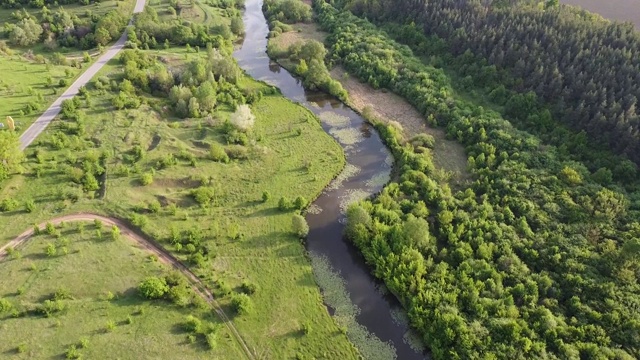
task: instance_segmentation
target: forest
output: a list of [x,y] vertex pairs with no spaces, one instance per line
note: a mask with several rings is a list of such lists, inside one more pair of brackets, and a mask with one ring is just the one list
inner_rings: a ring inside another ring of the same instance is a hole
[[[592,163],[577,161],[576,148],[560,148],[544,140],[544,128],[529,132],[520,130],[507,121],[512,112],[553,120],[550,110],[535,95],[504,92],[507,103],[502,114],[455,95],[450,78],[444,71],[424,63],[408,46],[397,43],[373,24],[321,0],[313,2],[320,26],[329,33],[328,59],[374,87],[385,88],[405,97],[432,123],[446,128],[447,134],[467,147],[468,167],[475,178],[469,187],[457,189],[434,179],[430,137],[422,135],[406,140],[392,127],[377,125],[397,161],[398,179],[387,186],[377,198],[349,208],[347,235],[360,249],[375,273],[405,305],[413,324],[423,336],[435,359],[517,358],[631,359],[640,357],[640,317],[635,309],[638,305],[639,235],[636,166],[628,160],[591,170]],[[367,1],[348,4],[349,8],[360,12],[378,9],[380,14],[408,13],[409,5],[391,10],[388,2]],[[499,88],[503,80],[497,74],[493,82]],[[507,82],[506,87],[527,85]],[[609,159],[621,159],[605,151]],[[549,59],[531,55],[527,59]]]
[[[554,116],[562,123],[578,131],[582,130],[590,137],[590,141],[605,145],[618,153],[629,156],[636,164],[640,162],[640,134],[638,130],[640,119],[637,104],[640,93],[640,35],[631,24],[612,23],[573,7],[559,6],[557,1],[549,1],[544,4],[530,1],[498,1],[440,0],[436,1],[414,0],[391,1],[387,0],[366,1],[347,0],[335,2],[359,15],[378,21],[410,25],[425,35],[417,46],[425,55],[446,54],[452,57],[464,57],[463,76],[471,76],[476,83],[490,90],[500,90],[504,87],[522,94],[529,92],[536,95],[536,101],[549,106]],[[544,119],[528,119],[525,114],[523,118],[539,127],[549,126]]]

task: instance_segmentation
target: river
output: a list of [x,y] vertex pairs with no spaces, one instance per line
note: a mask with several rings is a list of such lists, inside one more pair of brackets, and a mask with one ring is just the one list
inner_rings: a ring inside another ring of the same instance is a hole
[[[324,129],[343,146],[347,162],[347,166],[341,175],[329,185],[312,205],[306,217],[310,227],[306,245],[312,259],[320,259],[323,266],[329,265],[333,274],[339,274],[343,281],[343,287],[355,310],[356,328],[364,328],[391,349],[400,360],[425,359],[425,354],[417,352],[405,341],[408,328],[397,316],[404,313],[397,300],[382,290],[384,286],[372,276],[362,257],[354,246],[344,239],[344,209],[347,203],[373,195],[380,191],[390,177],[393,159],[377,133],[362,117],[333,97],[323,93],[305,91],[300,81],[268,58],[266,53],[268,29],[267,22],[261,9],[262,0],[246,0],[244,22],[246,34],[243,45],[233,53],[240,66],[252,77],[278,87],[284,96],[304,106],[320,118]],[[324,293],[328,290],[317,277]],[[329,306],[330,312],[342,311]],[[314,272],[318,270],[315,260]]]
[[607,19],[633,23],[638,30],[640,30],[640,0],[561,0],[561,3],[579,6],[589,11],[599,14]]

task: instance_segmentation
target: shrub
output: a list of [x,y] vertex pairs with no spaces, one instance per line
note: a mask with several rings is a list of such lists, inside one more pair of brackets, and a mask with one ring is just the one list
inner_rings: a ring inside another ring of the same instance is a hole
[[6,313],[12,310],[13,309],[13,305],[10,301],[6,299],[0,298],[0,314]]
[[19,353],[25,353],[27,350],[27,345],[24,343],[20,343],[16,348],[16,352]]
[[223,162],[224,163],[228,163],[229,161],[229,157],[222,146],[216,143],[212,143],[210,147],[209,153],[210,157],[213,161]]
[[239,315],[247,314],[251,312],[253,308],[251,298],[246,294],[240,293],[242,294],[236,294],[232,297],[231,301],[231,305],[234,311]]
[[286,211],[290,209],[291,207],[291,201],[286,198],[284,196],[280,198],[278,204],[278,209],[282,211]]
[[216,332],[211,332],[213,333],[206,334],[205,339],[206,337],[206,342],[210,350],[211,349],[215,349],[215,348],[217,345],[217,339],[218,337]]
[[244,281],[241,286],[241,288],[244,293],[249,295],[254,294],[257,290],[257,285],[253,283],[248,281]]
[[142,175],[140,181],[143,186],[145,186],[149,185],[153,183],[153,175],[151,172],[147,172],[143,174]]
[[192,315],[188,315],[182,325],[183,329],[188,332],[195,333],[200,333],[202,330],[202,324],[201,320],[197,318]]
[[294,214],[292,220],[292,226],[294,234],[300,238],[303,238],[307,236],[309,231],[309,227],[305,219],[305,218],[298,214]]
[[116,323],[112,320],[108,320],[105,326],[105,332],[112,332],[116,327]]
[[234,159],[240,160],[244,160],[248,159],[248,155],[249,155],[247,148],[241,145],[230,145],[232,146],[228,146],[225,150],[229,158]]
[[120,228],[114,225],[111,228],[111,237],[114,241],[119,239],[120,237]]
[[262,202],[265,203],[271,198],[271,194],[268,191],[264,191],[262,195]]
[[81,355],[79,351],[76,346],[77,345],[70,345],[68,349],[66,350],[65,355],[66,359],[77,359],[81,358]]
[[47,256],[52,257],[56,255],[57,254],[57,250],[55,244],[51,243],[48,243],[46,250],[46,252]]
[[230,122],[237,128],[243,131],[247,131],[253,127],[255,120],[255,116],[253,115],[249,106],[245,104],[238,106],[237,110],[232,114],[230,118]]
[[67,87],[69,82],[67,79],[60,79],[58,83],[59,87]]
[[0,202],[0,211],[3,212],[7,212],[12,211],[18,208],[19,203],[15,200],[10,198],[11,199],[5,199]]
[[149,211],[153,213],[157,213],[160,211],[161,207],[161,205],[159,201],[155,199],[151,201],[150,201],[148,205],[148,207]]
[[139,284],[138,289],[142,296],[148,299],[160,299],[168,292],[169,288],[164,278],[154,277],[149,277]]
[[35,211],[36,207],[36,205],[33,199],[28,199],[25,203],[25,210],[27,213],[31,213]]
[[215,198],[215,190],[211,187],[201,186],[191,191],[191,195],[197,203],[201,205],[201,206],[205,206],[212,202]]
[[102,230],[103,228],[103,224],[101,220],[97,219],[95,219],[94,222],[94,227],[98,230]]
[[293,205],[295,209],[302,210],[307,204],[306,200],[301,196],[299,196],[294,200],[294,204]]

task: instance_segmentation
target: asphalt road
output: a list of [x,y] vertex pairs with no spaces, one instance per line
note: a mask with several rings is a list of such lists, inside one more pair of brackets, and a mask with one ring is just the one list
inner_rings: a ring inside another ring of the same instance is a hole
[[[114,44],[103,53],[96,62],[95,62],[82,74],[74,82],[61,96],[54,101],[51,105],[20,137],[20,147],[22,151],[28,146],[40,135],[61,110],[61,105],[64,100],[70,99],[77,95],[80,88],[88,83],[107,62],[117,55],[124,47],[127,37],[126,29],[125,31],[115,44]],[[135,14],[143,11],[146,0],[137,0],[133,13]],[[132,24],[130,20],[129,26]]]

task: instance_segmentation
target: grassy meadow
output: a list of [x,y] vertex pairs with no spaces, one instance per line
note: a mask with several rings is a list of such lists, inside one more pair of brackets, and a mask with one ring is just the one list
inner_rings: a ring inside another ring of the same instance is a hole
[[[246,146],[247,158],[221,162],[211,161],[209,151],[213,143],[230,151],[235,147],[226,143],[221,129],[233,110],[223,105],[210,117],[199,119],[176,119],[167,109],[162,99],[143,94],[143,104],[139,109],[117,110],[110,103],[115,93],[90,86],[89,101],[82,101],[81,109],[85,114],[83,136],[69,133],[71,120],[56,120],[27,152],[24,174],[16,174],[0,185],[0,200],[15,199],[18,207],[0,214],[0,244],[4,244],[33,224],[61,214],[92,212],[125,218],[164,245],[193,270],[214,292],[227,313],[234,314],[232,299],[248,284],[256,290],[250,296],[252,310],[235,316],[233,321],[249,345],[259,358],[357,358],[357,353],[325,308],[303,245],[292,230],[293,209],[279,210],[279,204],[282,197],[291,203],[299,196],[304,202],[311,202],[344,166],[343,150],[321,127],[319,122],[310,112],[278,95],[267,95],[251,106],[256,117],[251,143]],[[100,180],[100,190],[87,192],[71,180],[70,166],[99,153],[106,153],[106,181]],[[163,57],[165,62],[178,66],[188,58],[201,55],[172,49],[168,51],[149,51]],[[174,239],[198,238],[207,253],[203,261]],[[97,77],[120,81],[123,69],[115,58]],[[200,188],[211,190],[212,201],[206,206],[198,205],[192,194]],[[242,89],[260,89],[267,86],[244,76],[238,83]],[[130,156],[135,149],[142,150],[141,160],[132,163]],[[26,211],[28,203],[35,204],[30,213]]]
[[[146,300],[139,295],[136,286],[149,276],[165,276],[170,272],[169,267],[161,263],[123,237],[115,241],[108,236],[108,228],[100,238],[93,224],[77,222],[58,227],[56,236],[43,234],[38,236],[0,263],[0,302],[12,308],[0,312],[0,333],[4,334],[0,349],[3,358],[28,359],[74,358],[78,356],[89,359],[103,358],[106,353],[113,359],[145,359],[174,358],[178,352],[181,359],[199,359],[204,357],[225,358],[242,358],[241,350],[205,303],[196,306],[180,307],[165,300]],[[215,328],[218,340],[215,348],[211,350],[200,336],[190,340],[188,332],[181,328],[188,314]],[[48,300],[52,310],[47,314],[41,313]],[[54,255],[49,248],[53,245],[56,250]]]

